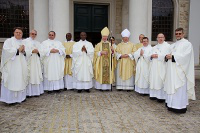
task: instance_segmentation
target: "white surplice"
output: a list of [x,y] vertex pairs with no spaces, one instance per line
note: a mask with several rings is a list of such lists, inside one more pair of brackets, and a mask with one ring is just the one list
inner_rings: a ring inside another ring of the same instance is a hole
[[[29,49],[31,52],[31,56],[28,59],[28,75],[29,85],[27,87],[27,95],[30,96],[37,96],[44,93],[43,85],[43,81],[42,68],[40,57],[41,49],[41,45],[38,41],[34,40],[30,37],[24,40],[25,42],[26,49]],[[39,53],[40,54],[34,53],[32,53],[32,52],[34,49],[38,49]]]
[[[91,43],[86,40],[84,41],[80,40],[80,41],[75,43],[73,46],[73,50],[72,57],[73,55],[72,69],[74,81],[73,84],[73,88],[78,89],[89,89],[93,87],[93,80],[92,82],[93,74],[93,68],[92,63],[93,59],[94,49],[92,43]],[[82,47],[85,46],[87,53],[86,52],[82,52]]]
[[150,62],[149,71],[149,81],[150,87],[149,85],[150,93],[150,97],[154,97],[160,99],[165,99],[166,97],[166,95],[163,89],[164,85],[165,76],[166,72],[166,67],[165,56],[168,54],[170,54],[170,44],[166,43],[168,42],[163,42],[162,44],[158,44],[152,48],[151,54],[149,55],[156,54],[158,55],[158,58],[152,58]]
[[[2,75],[1,92],[1,96],[0,101],[7,103],[14,103],[18,102],[19,103],[26,99],[26,87],[28,83],[27,77],[28,75],[27,63],[25,55],[23,53],[19,52],[19,55],[15,55],[17,54],[17,49],[21,46],[19,45],[24,45],[24,43],[21,39],[19,40],[18,40],[14,37],[7,39],[4,43],[2,52],[1,63],[1,70],[0,68]],[[27,51],[27,56],[29,52]]]
[[[43,42],[42,41],[41,48],[42,46],[41,52],[42,60],[44,68],[44,90],[52,91],[53,90],[59,90],[64,88],[64,83],[63,79],[64,75],[64,59],[66,55],[65,54],[65,49],[61,42],[56,40],[51,40],[49,39]],[[51,53],[49,52],[53,49],[55,49],[59,50],[59,53]]]
[[[150,57],[150,53],[152,49],[151,45],[149,45],[145,47],[144,46],[140,48],[134,53],[134,57],[136,62],[136,68],[135,85],[135,91],[141,94],[149,94],[149,67]],[[140,55],[141,48],[144,52],[143,56]]]
[[188,103],[188,99],[196,100],[194,87],[195,86],[194,75],[194,57],[192,44],[187,40],[183,38],[184,39],[179,40],[173,44],[171,46],[171,54],[174,56],[175,62],[172,62],[172,59],[168,60],[167,63],[166,77],[164,85],[164,90],[167,94],[166,99],[167,106],[173,108],[178,109],[182,109],[187,107]]

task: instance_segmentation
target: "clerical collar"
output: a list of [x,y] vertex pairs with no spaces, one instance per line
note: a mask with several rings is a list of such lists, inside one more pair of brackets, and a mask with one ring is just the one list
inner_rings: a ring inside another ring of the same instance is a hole
[[82,40],[79,41],[86,42],[86,38],[84,41]]
[[67,40],[64,42],[74,42],[72,40],[68,41]]
[[34,41],[34,39],[30,37],[27,39],[31,39],[29,40]]
[[55,40],[47,39],[50,41],[54,41]]
[[124,42],[123,40],[123,43],[127,44],[129,41],[128,42]]
[[182,38],[182,39],[176,41],[181,41],[185,39],[186,38]]
[[158,43],[158,45],[161,45],[165,43],[165,41],[162,43]]
[[149,44],[146,46],[143,45],[144,48],[146,48],[150,45]]
[[14,35],[12,38],[17,41],[21,41],[23,39],[16,39]]

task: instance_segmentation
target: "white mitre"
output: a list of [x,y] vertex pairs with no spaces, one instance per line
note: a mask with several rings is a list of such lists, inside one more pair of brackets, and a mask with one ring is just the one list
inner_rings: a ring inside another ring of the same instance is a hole
[[129,38],[131,33],[130,33],[128,29],[124,29],[121,34],[123,38],[124,37],[128,37]]

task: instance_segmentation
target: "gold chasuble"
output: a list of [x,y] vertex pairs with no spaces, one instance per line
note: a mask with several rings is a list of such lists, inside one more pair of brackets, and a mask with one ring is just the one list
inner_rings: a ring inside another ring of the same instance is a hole
[[[94,55],[94,59],[93,63],[94,71],[95,80],[99,82],[101,84],[112,84],[114,79],[113,76],[114,78],[114,64],[112,54],[111,47],[110,49],[111,45],[110,42],[107,41],[105,42],[102,41],[95,46]],[[99,51],[100,52],[102,51],[106,51],[109,53],[106,55],[100,55]],[[112,64],[111,62],[112,60]]]
[[137,43],[136,45],[135,43],[136,51],[140,48],[144,46],[143,45],[142,43]]
[[[71,72],[72,63],[72,58],[65,58],[65,64],[64,75],[68,75],[72,76],[72,70]],[[72,54],[73,46],[75,42],[71,41],[72,42],[64,42],[63,45],[65,47],[65,51],[66,55],[71,55]]]
[[[122,59],[118,60],[119,66],[119,75],[122,80],[126,80],[130,79],[134,74],[135,76],[135,61],[130,59],[131,58],[120,58]],[[116,49],[116,53],[123,55],[124,54],[129,54],[133,55],[136,50],[136,48],[134,44],[130,42],[126,43],[122,42],[119,44],[118,45]]]

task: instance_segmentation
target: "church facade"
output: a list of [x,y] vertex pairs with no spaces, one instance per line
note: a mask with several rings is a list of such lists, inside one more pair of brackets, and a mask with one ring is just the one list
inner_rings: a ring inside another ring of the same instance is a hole
[[[86,31],[88,34],[88,39],[95,45],[100,39],[100,32],[103,27],[106,26],[110,29],[111,33],[116,39],[118,43],[121,41],[121,31],[126,28],[130,29],[131,35],[130,40],[134,43],[139,42],[138,37],[141,33],[150,38],[152,44],[156,45],[156,35],[161,32],[165,34],[168,42],[171,43],[175,41],[174,30],[179,27],[183,27],[185,30],[185,37],[191,41],[193,45],[194,49],[195,57],[195,64],[198,65],[199,63],[199,51],[200,39],[198,36],[200,29],[199,25],[200,21],[199,8],[200,4],[200,0],[98,0],[31,0],[25,0],[28,1],[28,30],[35,29],[39,32],[38,33],[37,40],[42,41],[48,38],[48,32],[52,30],[56,32],[56,39],[61,41],[65,41],[65,34],[69,32],[72,33],[74,40],[78,41],[79,37],[79,33],[82,31]],[[0,34],[0,42],[3,43],[6,38],[3,34]]]

